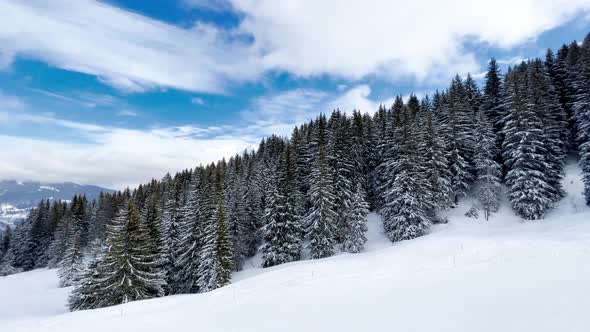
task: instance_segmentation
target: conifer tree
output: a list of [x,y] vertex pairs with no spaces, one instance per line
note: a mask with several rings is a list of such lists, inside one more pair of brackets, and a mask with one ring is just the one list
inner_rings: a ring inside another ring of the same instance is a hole
[[257,183],[257,178],[255,168],[256,161],[253,153],[244,152],[245,168],[245,190],[244,195],[246,203],[245,209],[246,217],[246,222],[243,236],[244,236],[243,242],[246,248],[247,256],[250,257],[257,253],[261,238],[259,235],[259,231],[261,227],[261,220],[260,216],[264,215],[262,208],[262,201],[260,195],[259,187]]
[[544,146],[542,122],[527,101],[526,69],[524,64],[509,73],[506,79],[506,97],[505,104],[508,114],[505,119],[503,150],[503,157],[507,168],[506,182],[509,192],[509,197],[515,213],[526,220],[543,218],[547,209],[552,206],[552,199],[551,188],[547,181],[548,166],[545,160],[546,150]]
[[167,181],[163,199],[164,203],[161,220],[162,232],[164,248],[165,256],[164,264],[167,284],[173,285],[176,272],[175,267],[176,254],[178,251],[178,247],[180,240],[180,233],[179,229],[182,222],[182,215],[181,210],[184,204],[183,199],[183,182],[181,177],[177,176],[172,180],[168,174]]
[[497,154],[495,157],[496,162],[501,165],[503,164],[501,153],[502,142],[503,140],[502,129],[504,124],[503,120],[505,116],[505,111],[503,108],[503,102],[504,98],[501,72],[495,59],[493,57],[489,63],[487,72],[485,78],[485,84],[483,89],[482,110],[490,123],[491,123],[496,140],[496,146],[495,150]]
[[110,305],[110,301],[107,305],[110,290],[104,288],[103,277],[111,272],[103,264],[107,250],[106,246],[104,246],[95,248],[97,251],[93,258],[89,263],[83,273],[78,287],[74,288],[68,298],[68,306],[71,311],[85,310],[94,309]]
[[[165,239],[162,233],[162,212],[160,208],[158,184],[156,180],[152,180],[148,191],[146,194],[145,202],[142,209],[140,212],[143,219],[150,238],[153,239],[155,247],[154,250],[158,252],[158,253],[164,263],[167,254],[164,249],[166,247],[164,243]],[[164,265],[162,268],[166,268]]]
[[366,188],[367,200],[371,210],[375,210],[377,205],[376,201],[378,193],[375,184],[377,166],[379,161],[377,157],[377,138],[373,119],[367,112],[363,116],[365,145],[366,147],[366,172],[367,176],[365,188]]
[[317,126],[314,130],[313,140],[311,144],[312,150],[312,171],[310,177],[310,188],[309,193],[311,204],[311,209],[306,217],[307,231],[309,239],[310,258],[315,259],[331,256],[334,252],[337,236],[337,221],[338,215],[336,211],[336,199],[333,182],[334,176],[333,169],[329,166],[328,148],[328,135],[327,124],[325,116],[321,115],[317,121]]
[[367,135],[367,131],[370,124],[365,123],[365,120],[360,112],[355,110],[353,111],[349,135],[350,137],[350,157],[352,165],[351,183],[351,188],[355,189],[360,182],[361,186],[366,193],[368,184],[367,178],[368,168],[368,156],[369,152],[368,146],[369,144]]
[[473,154],[473,113],[467,102],[465,89],[461,77],[457,76],[453,80],[449,89],[442,120],[444,128],[443,134],[447,142],[447,159],[449,163],[449,168],[451,172],[451,189],[455,205],[460,197],[466,194],[470,186],[473,176],[472,158]]
[[[422,141],[421,148],[424,160],[424,164],[425,178],[430,188],[429,197],[434,208],[445,209],[451,205],[451,173],[448,167],[448,162],[446,154],[446,143],[442,134],[442,130],[440,121],[436,121],[438,117],[430,108],[429,100],[426,97],[423,102],[422,109],[423,124],[421,128],[422,132]],[[433,216],[436,211],[430,211]]]
[[266,212],[267,217],[265,218],[268,222],[263,229],[265,243],[261,249],[263,256],[263,268],[299,260],[301,251],[302,239],[302,229],[300,223],[300,217],[297,213],[296,208],[297,200],[296,191],[299,189],[295,182],[295,160],[293,160],[293,146],[287,145],[279,163],[275,183],[270,196],[271,202]]
[[[71,310],[105,307],[137,300],[147,299],[164,295],[164,287],[166,282],[163,273],[157,269],[160,264],[159,257],[153,250],[153,243],[136,207],[133,202],[129,200],[107,227],[107,243],[106,252],[98,256],[97,260],[91,264],[83,284],[75,290],[70,299],[70,306]],[[88,308],[84,303],[89,304]]]
[[361,183],[358,183],[350,202],[345,212],[346,223],[345,224],[345,229],[343,233],[343,240],[341,246],[342,251],[353,253],[361,252],[364,248],[364,245],[367,241],[366,235],[367,231],[367,216],[369,212],[369,206],[365,199],[365,194]]
[[379,163],[376,168],[377,180],[375,184],[378,194],[376,199],[377,203],[376,207],[380,209],[384,204],[385,192],[394,185],[394,170],[391,168],[397,157],[397,139],[395,135],[397,128],[400,124],[400,118],[405,106],[401,96],[397,96],[391,109],[384,114],[382,133],[378,148],[380,154]]
[[477,117],[476,122],[477,129],[476,139],[475,158],[474,162],[476,171],[476,183],[478,198],[484,213],[485,220],[488,220],[491,213],[495,213],[499,208],[499,198],[501,169],[500,165],[496,162],[495,158],[498,153],[496,151],[496,141],[492,126],[484,112],[480,112]]
[[394,242],[411,239],[426,234],[431,224],[428,211],[432,209],[428,200],[428,184],[424,178],[423,160],[417,146],[420,139],[414,118],[409,109],[405,108],[400,115],[400,122],[395,132],[397,147],[397,158],[389,161],[389,169],[394,177],[393,185],[384,194],[384,205],[381,211],[386,235]]
[[232,243],[233,253],[233,266],[236,271],[240,270],[245,259],[250,256],[249,243],[248,239],[249,235],[249,221],[246,207],[247,203],[246,192],[246,179],[244,175],[241,156],[237,155],[230,160],[228,167],[228,171],[226,175],[226,199],[228,215],[228,231]]
[[12,236],[12,232],[10,227],[6,227],[6,229],[1,233],[0,234],[0,259],[1,261],[3,255],[10,249],[10,244]]
[[12,253],[14,254],[14,258],[12,264],[15,267],[27,271],[32,270],[34,267],[36,255],[33,250],[33,240],[31,234],[31,229],[38,212],[37,209],[33,209],[22,224],[18,225],[15,230],[13,236],[14,244],[12,247]]
[[53,240],[50,245],[48,249],[48,259],[49,257],[48,266],[49,268],[53,268],[58,267],[61,261],[63,260],[67,247],[68,236],[71,232],[69,228],[73,227],[74,223],[71,212],[66,206],[62,215],[58,222],[54,233]]
[[330,168],[334,171],[334,179],[333,184],[336,195],[336,210],[338,215],[336,220],[337,228],[336,239],[339,244],[343,239],[343,233],[346,227],[346,218],[345,213],[351,201],[353,192],[354,162],[351,158],[350,121],[346,115],[338,110],[334,110],[328,122],[329,134],[328,148],[326,154]]
[[0,276],[5,276],[17,273],[23,272],[23,268],[18,268],[14,266],[14,253],[12,248],[9,248],[5,253],[0,260]]
[[582,171],[582,176],[584,184],[584,194],[588,205],[590,205],[590,34],[588,34],[584,40],[581,48],[578,63],[578,76],[575,82],[576,89],[575,100],[573,107],[575,114],[575,126],[577,134],[576,137],[578,145],[579,161],[579,165]]
[[182,222],[179,229],[181,234],[180,241],[176,255],[175,267],[174,284],[169,286],[172,293],[195,293],[199,290],[197,285],[198,279],[198,269],[200,262],[200,254],[202,246],[202,231],[203,215],[201,205],[201,185],[202,169],[196,169],[193,175],[188,189],[187,200],[181,211],[182,217]]
[[530,107],[534,109],[535,113],[539,114],[542,122],[543,134],[543,141],[546,152],[544,155],[547,166],[546,178],[551,190],[551,201],[556,202],[566,195],[561,184],[564,173],[564,163],[567,150],[567,143],[569,135],[567,126],[568,126],[565,112],[559,104],[558,99],[545,66],[540,59],[536,59],[528,63],[527,68],[528,93],[527,98]]
[[41,200],[36,209],[36,213],[34,214],[34,218],[30,219],[31,223],[29,233],[30,241],[28,249],[31,253],[35,268],[43,267],[47,265],[47,250],[51,240],[51,228],[49,223],[50,201]]
[[553,57],[553,52],[548,51],[546,57],[546,65],[550,76],[553,87],[554,87],[558,97],[559,103],[564,111],[568,122],[568,131],[570,135],[568,139],[568,146],[575,146],[575,136],[574,115],[573,104],[575,100],[575,83],[571,78],[573,71],[572,65],[568,64],[568,56],[569,50],[568,46],[564,44],[558,51],[555,57]]
[[82,250],[82,244],[81,240],[82,232],[81,225],[77,224],[72,212],[68,212],[66,216],[66,225],[64,242],[64,252],[63,257],[60,261],[58,267],[59,268],[58,273],[60,280],[60,287],[66,287],[76,285],[78,284],[82,275],[84,264]]
[[212,213],[204,228],[203,244],[200,256],[200,262],[198,270],[199,277],[197,284],[200,292],[207,292],[224,286],[230,283],[233,262],[232,258],[233,256],[231,244],[228,236],[227,223],[223,201],[223,174],[220,167],[213,169],[213,200],[214,204]]
[[0,276],[4,276],[16,273],[22,272],[22,269],[14,267],[14,256],[13,247],[16,243],[13,241],[12,232],[9,226],[2,235],[2,241],[0,245],[2,248],[2,253],[0,256]]
[[300,218],[306,214],[308,207],[308,201],[305,196],[305,195],[309,189],[309,175],[310,171],[309,162],[310,159],[308,146],[308,142],[305,135],[310,131],[307,126],[302,126],[301,129],[295,128],[291,137],[292,161],[293,165],[294,183],[297,187],[293,189],[295,202],[294,205],[296,215],[300,217]]

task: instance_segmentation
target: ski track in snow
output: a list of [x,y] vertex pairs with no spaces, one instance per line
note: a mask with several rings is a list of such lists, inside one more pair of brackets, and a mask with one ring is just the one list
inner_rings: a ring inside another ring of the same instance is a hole
[[69,289],[59,289],[55,270],[38,270],[0,278],[0,331],[57,331],[61,332],[122,331],[224,331],[273,331],[451,331],[455,332],[490,331],[517,332],[528,331],[588,331],[590,327],[590,282],[590,210],[584,202],[578,168],[569,164],[564,184],[568,195],[543,221],[521,222],[505,201],[500,211],[489,220],[465,218],[464,214],[473,202],[467,199],[457,208],[448,212],[450,224],[433,226],[430,234],[414,240],[393,244],[383,235],[379,216],[371,213],[369,221],[368,241],[365,252],[358,254],[337,253],[333,258],[295,262],[266,269],[260,269],[261,257],[257,255],[245,263],[244,270],[235,274],[231,285],[206,294],[182,295],[131,303],[97,310],[67,313],[65,305]]

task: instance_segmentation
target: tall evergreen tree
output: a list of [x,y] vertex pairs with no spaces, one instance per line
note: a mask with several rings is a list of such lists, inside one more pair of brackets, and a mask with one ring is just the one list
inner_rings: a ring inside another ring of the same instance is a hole
[[509,197],[515,213],[526,220],[543,218],[547,209],[552,206],[552,200],[551,187],[547,181],[548,166],[544,158],[547,152],[543,142],[543,133],[542,122],[527,100],[527,84],[525,63],[518,68],[510,72],[506,79],[506,97],[505,104],[508,114],[505,119],[503,150],[503,157],[508,171],[506,177],[506,184],[509,190]]
[[334,173],[334,177],[333,184],[335,193],[339,193],[335,196],[336,210],[338,215],[336,221],[337,232],[336,239],[339,244],[343,241],[343,232],[345,231],[347,222],[345,212],[348,208],[351,202],[353,193],[354,162],[350,151],[351,147],[350,134],[350,119],[343,113],[336,109],[332,114],[328,122],[329,137],[326,155],[330,167]]
[[293,147],[287,144],[278,166],[276,184],[273,188],[271,194],[271,203],[266,212],[268,222],[263,229],[265,243],[262,248],[263,260],[263,267],[268,267],[289,262],[296,261],[300,259],[303,232],[300,222],[300,217],[297,213],[296,207],[297,201],[296,191],[299,189],[295,182],[295,161],[293,158]]
[[71,311],[95,309],[109,305],[105,300],[111,295],[110,290],[104,288],[104,276],[110,273],[108,267],[103,265],[105,258],[104,256],[108,250],[105,245],[96,248],[96,254],[83,272],[79,285],[70,294],[68,298],[68,306]]
[[353,253],[357,253],[362,251],[367,240],[366,234],[368,229],[367,224],[367,216],[369,212],[369,206],[365,199],[365,195],[362,183],[357,183],[356,189],[353,194],[351,201],[345,212],[345,216],[346,220],[345,227],[343,234],[343,240],[341,246],[342,251]]
[[60,287],[66,287],[76,285],[79,283],[83,271],[84,265],[82,249],[82,243],[81,239],[82,235],[82,230],[81,225],[77,223],[72,212],[68,211],[65,218],[67,224],[65,228],[64,237],[64,250],[63,257],[60,261],[58,267],[59,268],[58,272],[60,280]]
[[176,175],[173,180],[168,173],[164,179],[165,185],[165,189],[163,197],[164,205],[163,205],[161,221],[163,240],[165,256],[164,264],[167,284],[174,285],[174,277],[177,272],[175,269],[175,262],[181,235],[179,229],[182,223],[182,215],[181,211],[184,204],[183,182],[181,177]]
[[575,126],[577,134],[576,139],[577,139],[579,154],[579,165],[582,171],[584,185],[584,194],[588,205],[590,205],[590,34],[588,34],[584,40],[580,51],[580,55],[578,61],[579,74],[575,82],[576,92],[573,107],[575,114]]
[[223,174],[221,169],[218,165],[213,171],[213,211],[204,229],[203,246],[200,255],[200,262],[198,270],[199,279],[196,284],[201,292],[207,292],[226,285],[230,283],[231,273],[233,269],[233,256],[231,244],[228,233],[225,212],[225,208],[223,205]]
[[465,195],[470,187],[473,177],[472,157],[473,155],[473,138],[472,134],[473,114],[467,102],[467,97],[463,83],[460,77],[456,76],[453,80],[449,89],[442,120],[444,129],[443,133],[447,142],[447,159],[449,163],[449,168],[451,172],[451,189],[455,204],[457,204],[459,197]]
[[[421,128],[422,132],[422,141],[421,148],[424,160],[424,164],[425,178],[429,185],[430,189],[429,198],[434,208],[445,209],[451,205],[451,173],[448,167],[449,165],[446,154],[446,143],[443,135],[440,121],[436,121],[440,115],[435,114],[430,108],[430,104],[427,98],[423,101],[422,110],[423,124]],[[432,215],[436,211],[431,211]]]
[[84,283],[74,291],[69,301],[71,310],[99,308],[128,302],[156,297],[164,295],[164,286],[166,282],[163,273],[156,268],[161,264],[159,256],[153,251],[153,239],[151,239],[138,211],[133,202],[129,201],[107,227],[107,243],[106,252],[98,256],[99,257],[90,267],[89,273]]
[[501,174],[501,168],[495,159],[498,153],[496,151],[496,141],[492,126],[484,112],[480,112],[477,117],[476,122],[476,141],[475,158],[474,162],[476,171],[476,183],[478,198],[482,208],[486,220],[488,220],[490,215],[498,211],[499,207],[500,180]]
[[542,122],[543,134],[543,141],[546,152],[544,156],[547,166],[546,178],[551,190],[551,198],[554,203],[566,195],[561,184],[564,173],[564,167],[567,150],[567,143],[569,135],[568,130],[568,126],[565,112],[559,104],[558,98],[544,63],[539,59],[528,62],[527,69],[528,92],[527,99],[530,107],[534,109],[535,113],[539,114]]
[[169,286],[172,293],[196,293],[199,289],[197,284],[199,279],[198,270],[200,262],[200,254],[202,247],[202,239],[203,233],[202,226],[204,216],[201,205],[202,200],[201,195],[206,193],[201,193],[202,177],[202,169],[197,168],[192,176],[187,197],[187,202],[183,207],[181,212],[182,216],[182,222],[179,229],[181,235],[179,244],[176,255],[175,267],[174,284]]
[[226,177],[226,198],[228,214],[228,229],[233,249],[233,266],[236,271],[241,269],[244,260],[250,256],[249,240],[250,226],[247,212],[246,181],[243,168],[244,166],[241,157],[237,155],[230,160]]
[[370,124],[364,122],[367,121],[360,112],[355,110],[353,113],[349,132],[347,133],[350,137],[350,160],[352,164],[351,181],[352,183],[351,188],[355,189],[360,182],[364,191],[367,192],[368,186],[368,179],[367,175],[368,171],[369,147],[368,149],[369,141],[367,131]]
[[415,121],[409,109],[405,108],[400,115],[400,123],[396,129],[395,134],[397,144],[396,159],[388,161],[390,164],[388,168],[394,178],[393,185],[384,194],[384,205],[381,211],[386,235],[394,242],[411,239],[426,234],[431,224],[428,213],[432,208],[427,199],[429,187],[424,177],[423,160],[418,148],[419,136]]
[[503,161],[502,162],[501,150],[503,139],[502,131],[504,124],[503,120],[505,116],[505,111],[503,108],[504,95],[501,72],[495,59],[493,57],[489,63],[487,72],[485,78],[485,83],[483,93],[482,110],[489,121],[492,124],[493,132],[496,138],[496,149],[497,154],[495,157],[496,162],[502,165]]
[[334,248],[337,238],[337,222],[338,214],[336,211],[336,198],[333,181],[334,177],[334,173],[329,163],[328,148],[328,133],[326,117],[322,115],[318,118],[317,123],[311,144],[312,152],[312,171],[310,177],[310,187],[309,194],[311,202],[311,208],[306,217],[307,231],[309,239],[310,258],[315,259],[331,256],[334,252]]
[[12,232],[9,226],[2,235],[2,239],[0,245],[2,248],[2,253],[0,256],[0,276],[4,276],[16,273],[22,272],[22,269],[14,267],[14,256],[13,247],[15,244],[13,240]]

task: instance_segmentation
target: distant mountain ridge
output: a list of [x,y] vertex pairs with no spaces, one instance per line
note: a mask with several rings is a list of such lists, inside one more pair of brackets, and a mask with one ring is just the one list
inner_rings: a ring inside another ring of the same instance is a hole
[[58,183],[47,183],[28,181],[2,180],[0,183],[0,230],[7,224],[10,224],[27,216],[30,209],[34,207],[43,199],[58,200],[70,200],[75,194],[84,194],[89,199],[97,198],[101,192],[109,193],[114,191],[113,190],[91,185],[82,185],[70,182]]

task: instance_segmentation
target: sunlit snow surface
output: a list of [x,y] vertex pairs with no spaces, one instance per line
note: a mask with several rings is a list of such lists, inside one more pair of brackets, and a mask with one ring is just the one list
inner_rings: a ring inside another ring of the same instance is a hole
[[54,270],[41,270],[0,278],[0,331],[57,331],[61,332],[148,331],[296,332],[307,331],[449,331],[457,332],[590,331],[590,209],[585,206],[577,168],[570,165],[565,183],[568,194],[545,220],[523,223],[514,216],[507,205],[488,222],[462,216],[472,203],[467,201],[449,213],[450,224],[434,226],[430,234],[421,238],[392,245],[382,234],[378,216],[371,214],[367,250],[360,254],[339,254],[332,258],[287,264],[268,269],[258,269],[260,258],[256,257],[247,263],[244,271],[237,273],[231,285],[207,294],[175,296],[90,311],[67,313],[65,307],[67,290],[58,289]]

